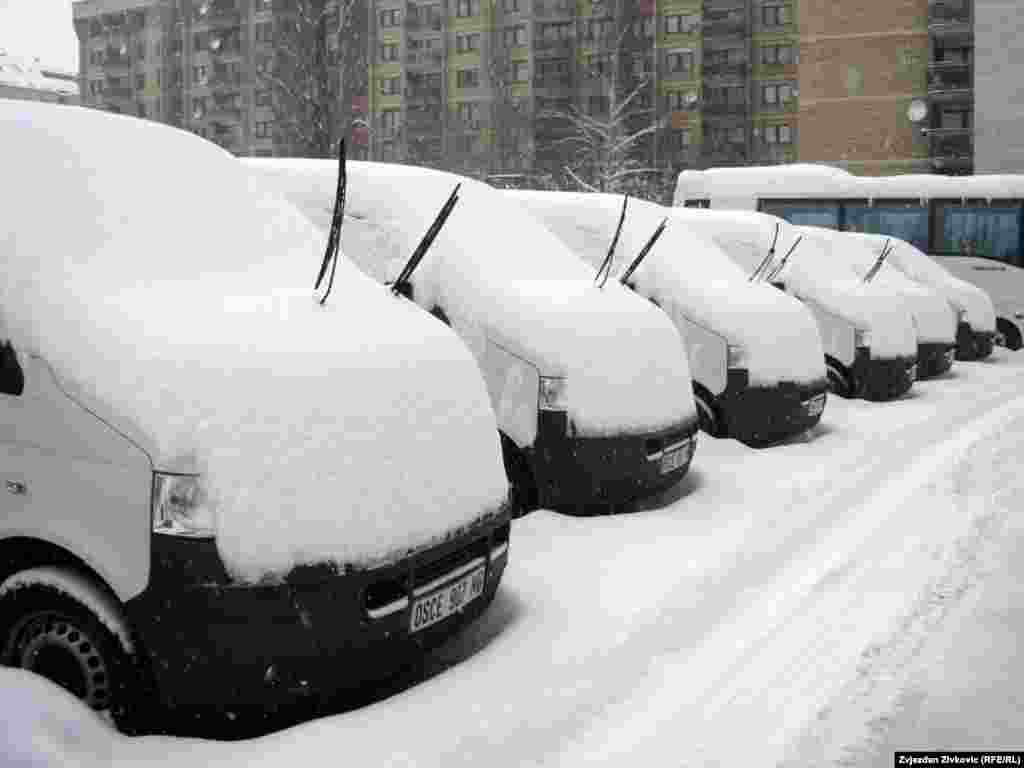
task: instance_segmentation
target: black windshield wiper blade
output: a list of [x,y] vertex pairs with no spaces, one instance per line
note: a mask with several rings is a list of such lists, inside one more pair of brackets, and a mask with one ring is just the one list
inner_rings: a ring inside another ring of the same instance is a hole
[[625,285],[634,272],[650,251],[664,232],[667,226],[668,218],[665,217],[638,254],[623,273],[619,277],[619,283]]
[[609,276],[614,254],[624,223],[629,197],[628,193],[624,198],[619,220],[618,225],[604,260],[599,267],[595,275],[595,285],[602,289]]
[[776,223],[773,239],[767,255],[750,276],[747,282],[752,282],[759,277],[761,273],[772,260],[775,254],[775,250],[780,231],[780,224]]
[[336,270],[338,252],[340,244],[340,231],[343,221],[347,184],[345,140],[341,139],[339,143],[339,166],[336,196],[327,245],[318,275],[313,289],[318,291],[330,264],[331,270],[327,288],[320,301],[321,306],[325,303],[332,289]]
[[765,282],[772,282],[782,271],[785,267],[793,253],[803,239],[803,235],[799,235],[788,251],[784,256],[765,278]]
[[863,279],[863,283],[869,283],[873,280],[880,270],[888,256],[895,247],[890,245],[892,239],[887,239],[880,254],[872,266],[865,275]]
[[392,293],[398,294],[402,292],[417,267],[429,249],[450,215],[458,201],[458,194],[462,183],[458,183],[448,199],[413,252],[409,259],[391,286]]

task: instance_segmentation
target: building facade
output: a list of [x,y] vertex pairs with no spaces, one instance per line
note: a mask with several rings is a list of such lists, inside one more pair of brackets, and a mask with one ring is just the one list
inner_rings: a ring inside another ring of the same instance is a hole
[[975,54],[974,59],[974,121],[975,170],[979,173],[1024,173],[1024,99],[1019,82],[1020,73],[1024,71],[1024,15],[1018,0],[975,0],[974,17]]

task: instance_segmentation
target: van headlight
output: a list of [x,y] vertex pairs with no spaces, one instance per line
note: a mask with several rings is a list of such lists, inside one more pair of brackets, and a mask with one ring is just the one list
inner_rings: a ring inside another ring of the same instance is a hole
[[854,344],[855,348],[871,348],[872,344],[872,335],[869,330],[861,329],[854,329]]
[[727,344],[727,369],[745,368],[747,365],[748,357],[746,348],[739,345]]
[[541,376],[539,380],[539,409],[546,411],[558,411],[563,412],[567,411],[567,380],[563,377],[549,377]]
[[215,534],[214,510],[199,475],[191,474],[154,472],[152,516],[153,520],[153,532],[162,534],[193,538],[213,538]]

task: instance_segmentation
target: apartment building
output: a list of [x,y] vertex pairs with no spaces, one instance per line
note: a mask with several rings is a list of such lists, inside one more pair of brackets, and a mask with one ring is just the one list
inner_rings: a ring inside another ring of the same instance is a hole
[[975,149],[975,170],[979,173],[1024,173],[1024,92],[1020,85],[1020,73],[1024,72],[1024,15],[1019,0],[974,0],[974,113],[973,126]]

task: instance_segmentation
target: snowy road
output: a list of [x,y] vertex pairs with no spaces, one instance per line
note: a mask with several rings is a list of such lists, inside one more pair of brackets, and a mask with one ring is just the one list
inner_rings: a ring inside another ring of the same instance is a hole
[[[362,766],[576,766],[581,765],[716,766],[747,758],[754,765],[858,764],[886,749],[886,725],[926,669],[941,680],[942,665],[925,663],[994,568],[993,555],[1017,525],[1010,514],[1024,501],[1024,479],[1017,471],[1024,440],[1024,355],[999,351],[989,363],[959,363],[947,378],[917,384],[911,396],[890,404],[829,400],[823,423],[807,440],[756,452],[734,442],[702,438],[692,472],[680,488],[632,515],[577,519],[540,511],[516,522],[511,563],[499,596],[482,623],[440,652],[431,679],[385,702],[249,742],[230,744],[154,738],[118,741],[110,756],[134,764],[292,766],[335,759]],[[1015,646],[992,643],[996,653],[1012,654]]]

